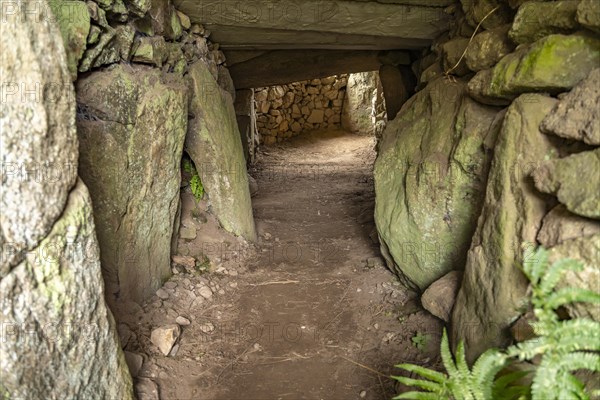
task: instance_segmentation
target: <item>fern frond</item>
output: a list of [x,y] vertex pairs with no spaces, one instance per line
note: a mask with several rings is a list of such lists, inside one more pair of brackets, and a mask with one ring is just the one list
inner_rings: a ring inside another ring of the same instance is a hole
[[531,372],[527,371],[514,371],[501,376],[494,381],[493,389],[496,391],[500,391],[508,387],[513,383],[527,376]]
[[443,383],[447,381],[448,377],[444,374],[437,371],[416,365],[410,364],[399,364],[394,367],[400,368],[405,370],[419,375],[425,378],[438,383]]
[[600,294],[590,290],[571,287],[565,287],[549,295],[546,300],[546,307],[552,309],[556,309],[567,304],[578,302],[584,302],[598,304],[600,303]]
[[564,372],[559,375],[560,388],[559,386],[558,391],[557,399],[589,400],[589,396],[585,392],[585,385],[578,379],[574,376],[568,373]]
[[561,321],[557,326],[554,336],[558,339],[554,345],[553,352],[568,352],[581,350],[600,351],[600,323],[586,318],[577,318],[572,320]]
[[538,286],[540,291],[545,295],[549,294],[556,286],[566,271],[579,271],[583,269],[583,265],[581,262],[571,259],[562,259],[553,263],[542,275]]
[[506,355],[495,349],[489,349],[479,357],[473,366],[472,373],[473,381],[472,385],[475,397],[483,400],[492,398],[494,379],[497,373],[506,365],[507,359]]
[[507,350],[508,357],[516,357],[522,361],[531,359],[538,355],[543,353],[551,348],[546,337],[538,337],[517,344],[509,347]]
[[469,367],[466,361],[464,346],[464,344],[461,340],[458,345],[455,353],[455,357],[456,361],[455,364],[459,373],[460,380],[466,380],[470,376],[470,372]]
[[557,394],[558,391],[556,386],[557,384],[559,370],[548,357],[545,357],[538,367],[532,382],[532,400],[551,400],[556,399]]
[[595,372],[600,371],[600,355],[596,353],[577,352],[573,352],[565,355],[561,358],[559,362],[559,366],[566,371],[573,371],[577,370],[582,369],[590,370]]
[[393,398],[393,400],[400,400],[404,399],[413,400],[439,400],[444,399],[443,397],[439,397],[439,395],[434,393],[419,392],[413,391],[411,392],[407,392],[399,395]]
[[[448,337],[445,329],[444,328],[441,344],[441,357],[445,368],[450,378],[454,377],[459,376],[458,370],[454,362],[452,354],[450,350]],[[459,343],[459,347],[463,344]]]
[[443,385],[439,383],[421,379],[416,379],[405,377],[393,376],[394,379],[407,386],[417,387],[421,389],[424,389],[430,392],[438,394],[442,393],[445,389]]
[[523,270],[526,275],[529,279],[533,286],[539,283],[540,279],[548,264],[548,251],[543,248],[544,247],[540,247],[530,255],[525,253],[523,257]]

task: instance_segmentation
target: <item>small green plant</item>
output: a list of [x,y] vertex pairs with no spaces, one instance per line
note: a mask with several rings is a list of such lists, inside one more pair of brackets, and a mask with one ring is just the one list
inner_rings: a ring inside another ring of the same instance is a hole
[[430,335],[426,334],[422,334],[421,332],[417,332],[411,339],[412,343],[417,349],[421,351],[425,349],[430,339]]
[[401,394],[393,399],[462,399],[476,400],[499,399],[518,399],[518,397],[492,397],[494,386],[507,385],[516,378],[514,375],[500,378],[494,383],[493,378],[506,364],[507,356],[493,349],[487,351],[477,360],[472,369],[468,367],[465,356],[463,342],[459,344],[456,354],[456,362],[453,358],[449,346],[449,342],[446,331],[444,329],[441,345],[441,352],[442,360],[448,374],[446,374],[413,364],[401,364],[396,366],[418,375],[425,379],[417,379],[396,376],[392,377],[405,385],[418,387],[424,391],[412,391]]
[[530,360],[541,355],[541,360],[536,370],[532,385],[532,400],[563,399],[584,399],[589,398],[584,389],[584,384],[572,375],[573,371],[585,369],[596,372],[600,371],[600,323],[586,318],[576,318],[562,321],[556,311],[561,307],[576,302],[600,303],[600,294],[589,290],[571,287],[555,288],[567,271],[580,271],[584,268],[582,263],[569,259],[558,260],[548,267],[548,252],[541,247],[534,254],[530,262],[524,262],[523,271],[531,283],[531,301],[536,319],[532,326],[537,337],[507,348],[507,355],[523,360]]
[[191,177],[189,182],[191,191],[194,196],[198,201],[202,200],[204,193],[204,188],[197,170],[190,159],[184,157],[183,162],[183,168],[185,172],[190,173]]
[[210,269],[210,261],[208,257],[204,255],[202,261],[198,260],[196,262],[195,268],[198,273],[202,274],[209,271]]
[[[567,287],[555,289],[566,271],[579,271],[584,268],[580,262],[568,259],[557,261],[548,267],[548,252],[540,247],[533,255],[526,255],[523,271],[531,283],[531,302],[536,320],[532,325],[537,337],[509,347],[506,351],[490,349],[483,353],[470,369],[465,359],[464,346],[462,342],[457,346],[455,362],[450,351],[447,335],[444,330],[441,346],[442,360],[447,373],[443,373],[412,364],[399,364],[398,367],[418,375],[425,379],[414,379],[406,377],[392,377],[402,383],[422,390],[400,394],[395,399],[511,400],[546,400],[589,399],[583,384],[571,373],[578,370],[600,371],[600,323],[583,317],[562,321],[557,312],[559,308],[574,302],[600,303],[600,294],[589,290]],[[497,374],[515,360],[531,360],[535,357],[540,358],[530,388],[515,383],[527,374],[523,372],[512,372],[496,378]]]

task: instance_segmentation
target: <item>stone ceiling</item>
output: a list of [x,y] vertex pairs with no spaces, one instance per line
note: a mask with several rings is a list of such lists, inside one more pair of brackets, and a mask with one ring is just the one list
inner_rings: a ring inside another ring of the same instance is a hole
[[[279,57],[278,53],[290,60],[328,63],[341,55],[347,56],[349,61],[347,68],[338,59],[335,66],[339,73],[373,69],[372,52],[386,50],[413,50],[428,46],[433,39],[448,28],[449,17],[443,10],[455,0],[404,0],[350,1],[290,0],[254,1],[174,0],[175,7],[187,14],[193,22],[200,23],[212,32],[211,38],[220,45],[228,59],[229,66],[233,68],[237,64],[248,64],[247,68],[240,65],[231,72],[238,87],[240,87],[240,77],[256,73],[268,74],[265,68],[280,76],[286,73],[275,69],[282,67],[281,63],[268,68],[268,64]],[[310,68],[305,73],[307,79],[312,78],[319,69],[323,71],[319,74],[329,73],[331,67],[324,65]],[[243,82],[242,86],[264,83],[264,79],[258,77],[251,81]],[[320,57],[307,57],[311,50],[319,50]],[[289,75],[303,76],[301,68]],[[323,56],[325,50],[332,50],[331,57]],[[263,63],[256,59],[266,57]],[[365,59],[362,68],[359,59]],[[278,77],[275,81],[280,81],[285,78]],[[291,67],[288,62],[284,68]]]

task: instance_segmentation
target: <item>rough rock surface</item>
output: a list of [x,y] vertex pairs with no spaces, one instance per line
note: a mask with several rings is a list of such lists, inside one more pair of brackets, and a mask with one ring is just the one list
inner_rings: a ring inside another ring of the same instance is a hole
[[[567,286],[584,288],[599,293],[600,291],[600,266],[598,262],[598,254],[600,254],[600,234],[583,237],[566,241],[550,249],[549,260],[551,262],[561,259],[567,258],[580,261],[584,266],[584,270],[577,272],[569,271],[564,275],[564,279],[558,284],[558,288]],[[600,322],[600,308],[597,304],[583,303],[570,304],[566,307],[571,317],[588,317]]]
[[194,116],[189,122],[188,133],[185,140],[185,149],[193,160],[201,178],[212,209],[224,229],[252,241],[256,238],[245,160],[238,126],[231,96],[219,86],[204,62],[199,61],[189,67],[189,82],[191,86],[190,114]]
[[487,98],[496,98],[511,100],[520,94],[530,92],[541,92],[558,93],[572,88],[589,74],[600,62],[600,39],[588,34],[580,33],[572,35],[555,34],[547,36],[504,57],[493,69],[481,71],[469,82],[469,89],[471,96],[485,103]]
[[172,324],[160,327],[153,330],[151,334],[151,342],[166,356],[169,354],[175,343],[179,337],[181,332],[181,327],[177,324]]
[[375,218],[384,253],[389,252],[388,263],[405,282],[422,290],[449,271],[462,268],[483,200],[487,173],[491,158],[489,149],[494,145],[496,131],[491,128],[498,110],[475,102],[466,95],[464,82],[450,83],[439,77],[406,103],[395,119],[389,123],[379,144],[379,152],[374,171],[376,198]]
[[449,322],[452,310],[460,285],[462,278],[462,272],[458,271],[451,271],[430,285],[421,296],[421,303],[425,309],[435,316],[447,322]]
[[[2,78],[2,111],[0,115],[0,139],[2,171],[1,177],[2,191],[0,198],[0,243],[3,255],[0,260],[0,280],[24,257],[22,253],[33,249],[48,233],[64,209],[70,188],[74,185],[77,178],[77,140],[75,132],[74,97],[65,54],[58,30],[49,19],[39,15],[16,12],[12,15],[7,14],[2,24],[3,32],[11,32],[0,36],[0,74]],[[47,4],[41,2],[39,9],[47,10]]]
[[174,76],[162,78],[160,70],[139,66],[118,65],[112,68],[94,73],[78,80],[77,86],[79,107],[77,121],[80,144],[80,174],[89,188],[93,200],[108,300],[111,304],[118,299],[140,301],[155,292],[170,274],[170,257],[171,243],[179,199],[180,165],[187,122],[188,102],[183,80]]
[[[505,1],[501,0],[460,0],[468,22],[474,27],[478,25],[481,21],[481,26],[485,29],[492,29],[500,25],[505,24],[511,20],[511,13]],[[492,12],[496,7],[496,11]],[[484,20],[487,15],[489,17]]]
[[564,205],[559,205],[552,209],[544,218],[542,227],[537,236],[538,242],[547,249],[572,239],[600,234],[600,222],[590,219],[581,217],[568,211]]
[[513,51],[514,45],[508,37],[508,30],[511,25],[504,25],[499,27],[479,33],[474,37],[466,52],[465,59],[467,67],[473,71],[479,71],[493,67],[500,59]]
[[530,1],[524,4],[519,8],[511,29],[509,35],[512,40],[519,44],[530,43],[551,34],[562,33],[569,33],[577,29],[579,25],[576,19],[577,8],[579,1],[575,0],[565,0],[563,1],[541,2]]
[[548,133],[552,133],[564,138],[579,140],[591,145],[600,145],[600,96],[600,67],[592,71],[586,79],[581,82],[568,94],[563,98],[552,111],[543,121],[541,127],[542,131]]
[[585,217],[600,219],[600,193],[598,189],[600,185],[600,149],[576,154],[564,158],[546,161],[533,173],[536,188],[545,193],[555,194],[560,202],[566,206],[569,211]]
[[57,0],[50,0],[49,4],[55,19],[60,29],[67,56],[67,61],[70,74],[73,81],[77,78],[78,65],[80,60],[83,56],[86,47],[88,35],[90,31],[90,17],[88,7],[85,2],[79,1]]
[[464,340],[468,359],[472,361],[487,348],[505,344],[509,338],[505,336],[506,329],[519,315],[518,309],[525,300],[527,281],[516,266],[523,260],[524,246],[534,246],[537,234],[546,211],[545,201],[534,188],[529,175],[539,161],[551,153],[552,147],[548,137],[540,132],[538,128],[542,119],[557,101],[542,95],[529,94],[518,97],[508,109],[494,152],[494,156],[488,179],[485,201],[476,232],[469,250],[462,284],[454,307],[452,321],[452,341]]
[[108,398],[133,399],[131,379],[122,353],[119,347],[114,320],[104,301],[99,251],[95,236],[91,201],[85,185],[80,181],[70,193],[67,204],[60,218],[54,224],[51,231],[28,255],[25,259],[0,281],[0,323],[4,328],[5,335],[0,343],[0,374],[3,388],[9,393],[9,398]]
[[371,134],[375,134],[376,122],[382,119],[381,114],[384,110],[382,87],[377,72],[364,72],[364,73],[349,74],[346,92],[343,103],[341,119],[341,126],[345,129],[354,133]]
[[596,0],[582,0],[579,4],[577,12],[577,19],[580,24],[587,28],[596,32],[600,33],[600,3]]

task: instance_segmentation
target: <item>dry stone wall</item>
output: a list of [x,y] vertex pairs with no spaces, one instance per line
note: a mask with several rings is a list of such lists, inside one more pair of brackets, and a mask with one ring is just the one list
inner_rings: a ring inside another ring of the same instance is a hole
[[[455,15],[452,29],[437,40],[413,65],[413,71],[419,78],[418,93],[405,104],[383,134],[375,167],[376,221],[388,265],[410,286],[423,290],[452,270],[465,270],[455,303],[446,307],[453,310],[450,322],[453,343],[464,340],[469,361],[473,360],[488,347],[507,345],[516,339],[510,328],[525,315],[527,281],[518,267],[532,250],[541,245],[549,249],[553,259],[568,257],[580,260],[586,268],[581,272],[569,273],[561,285],[574,285],[600,292],[598,263],[600,200],[597,189],[600,185],[599,128],[600,2],[594,0],[545,2],[498,0],[464,0],[449,10]],[[568,308],[569,315],[599,318],[597,310],[583,305]]]
[[348,76],[344,75],[338,75],[325,78],[299,82],[284,85],[255,89],[255,95],[257,128],[261,138],[261,143],[267,145],[275,143],[297,135],[303,132],[319,129],[340,127],[342,107],[344,101]]

